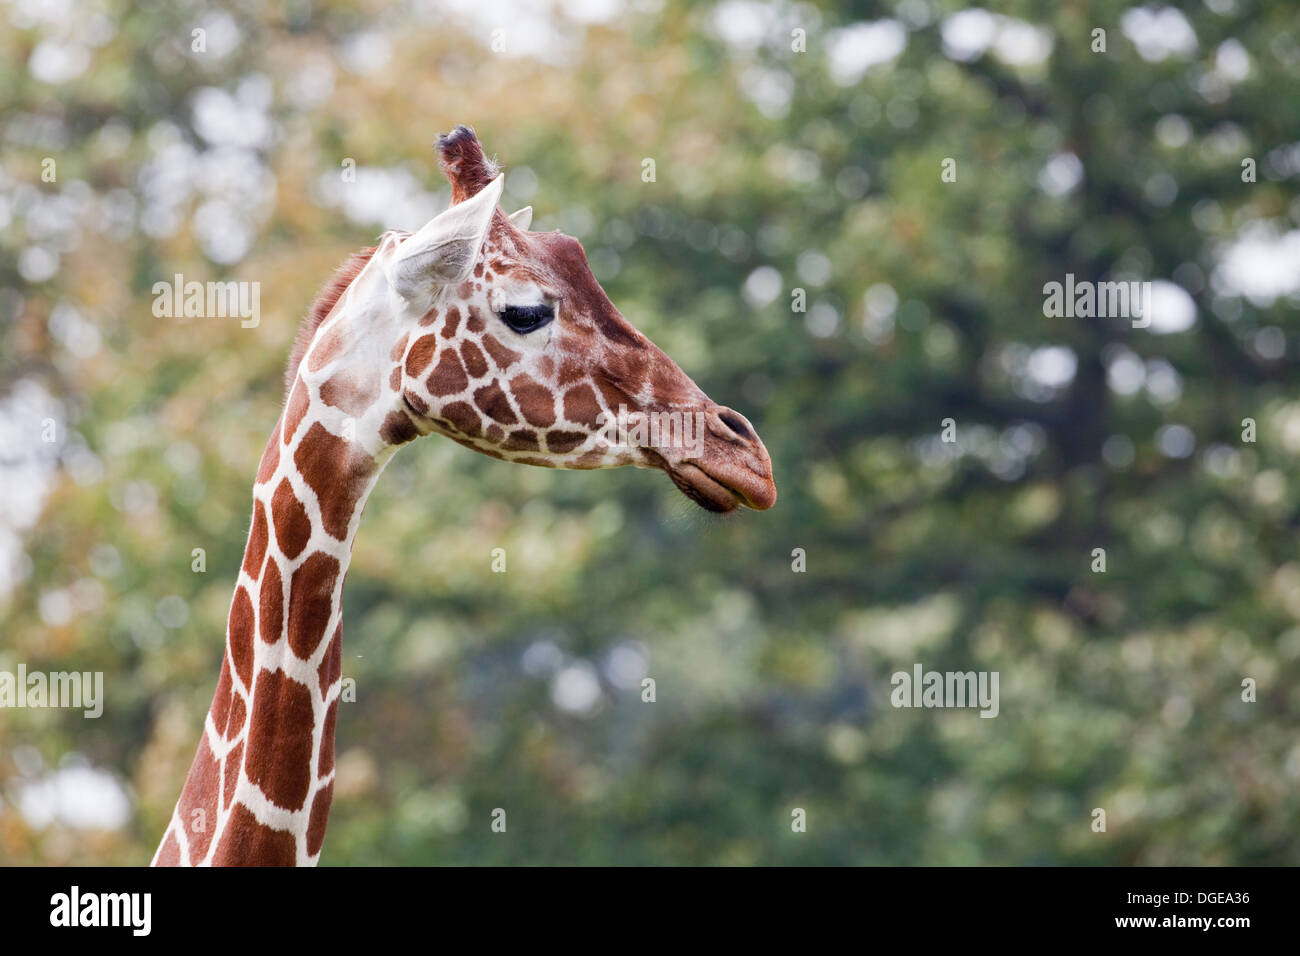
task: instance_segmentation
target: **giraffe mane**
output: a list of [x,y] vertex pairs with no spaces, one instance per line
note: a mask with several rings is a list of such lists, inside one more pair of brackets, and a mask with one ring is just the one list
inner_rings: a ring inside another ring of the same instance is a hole
[[292,388],[302,360],[317,330],[331,312],[344,292],[370,260],[379,246],[375,246],[354,253],[339,267],[331,278],[319,291],[309,311],[298,328],[286,370],[286,397]]

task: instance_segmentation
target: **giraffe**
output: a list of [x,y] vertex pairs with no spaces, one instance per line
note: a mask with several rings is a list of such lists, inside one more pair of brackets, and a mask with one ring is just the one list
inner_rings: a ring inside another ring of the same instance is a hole
[[[536,466],[589,469],[628,465],[662,469],[685,495],[712,512],[770,508],[777,498],[769,455],[748,420],[711,400],[673,361],[621,316],[592,275],[579,241],[559,233],[531,233],[531,206],[507,217],[497,206],[505,179],[467,126],[437,138],[439,162],[452,187],[451,206],[416,232],[386,232],[375,247],[354,254],[321,292],[301,327],[287,367],[285,406],[261,458],[254,486],[251,529],[230,609],[220,676],[192,765],[153,865],[315,865],[321,853],[334,782],[334,739],[341,685],[343,581],[366,498],[397,448],[433,432],[494,458]],[[695,434],[633,430],[635,442],[609,428],[614,418],[678,414],[700,423]]]

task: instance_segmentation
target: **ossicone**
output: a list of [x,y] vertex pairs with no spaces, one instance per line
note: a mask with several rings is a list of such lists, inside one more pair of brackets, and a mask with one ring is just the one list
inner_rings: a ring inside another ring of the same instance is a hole
[[469,126],[459,125],[450,132],[439,136],[436,145],[441,169],[451,184],[453,204],[462,202],[474,196],[499,175],[497,164],[486,156],[474,131]]

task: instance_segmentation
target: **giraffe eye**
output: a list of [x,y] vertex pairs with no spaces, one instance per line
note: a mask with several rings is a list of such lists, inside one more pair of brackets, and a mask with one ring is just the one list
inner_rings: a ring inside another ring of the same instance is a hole
[[547,304],[522,306],[505,306],[500,313],[500,318],[514,331],[521,334],[526,334],[544,326],[552,321],[554,317],[554,306]]

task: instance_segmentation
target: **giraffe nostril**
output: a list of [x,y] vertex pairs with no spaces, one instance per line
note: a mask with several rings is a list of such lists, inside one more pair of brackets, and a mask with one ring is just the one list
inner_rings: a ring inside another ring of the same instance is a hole
[[733,412],[729,411],[724,411],[719,413],[719,419],[734,433],[744,439],[752,439],[753,435],[750,429],[740,417]]

